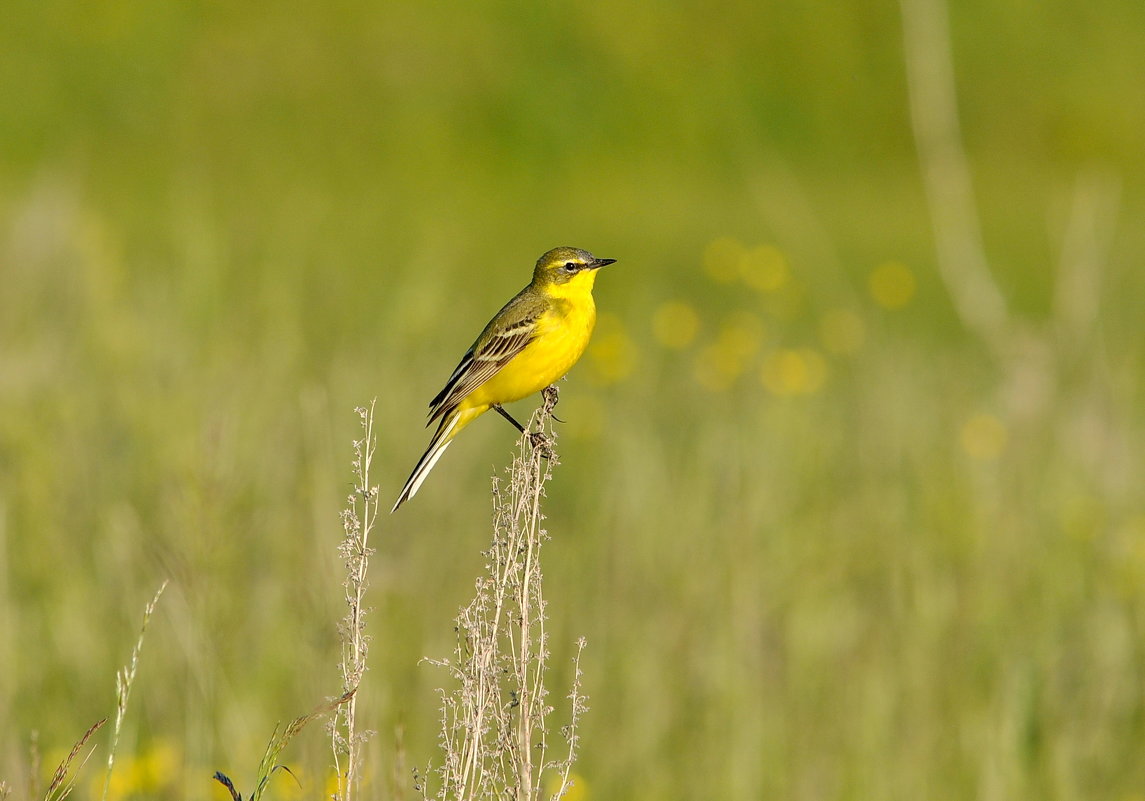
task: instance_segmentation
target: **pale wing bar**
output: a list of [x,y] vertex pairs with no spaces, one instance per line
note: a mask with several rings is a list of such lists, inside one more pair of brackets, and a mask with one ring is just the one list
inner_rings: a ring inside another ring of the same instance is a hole
[[480,343],[480,350],[471,349],[466,353],[441,392],[431,401],[428,425],[453,408],[471,392],[493,376],[518,354],[535,338],[538,315],[521,320],[512,326],[491,336],[487,341]]

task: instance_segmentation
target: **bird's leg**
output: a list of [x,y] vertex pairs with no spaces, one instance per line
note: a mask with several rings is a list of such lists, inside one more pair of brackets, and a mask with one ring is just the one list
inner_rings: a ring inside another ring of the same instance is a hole
[[541,392],[544,403],[545,412],[557,422],[563,423],[566,422],[556,416],[553,411],[559,400],[559,386],[555,383],[543,389]]
[[[546,414],[559,422],[563,422],[552,413],[559,399],[559,391],[556,384],[552,384],[542,390],[543,406],[541,420]],[[552,458],[553,453],[552,446],[548,436],[542,431],[535,431],[528,435],[533,448],[539,451],[541,456],[547,459]]]
[[559,389],[556,382],[544,388],[541,393],[547,413],[551,415],[553,410],[557,404],[559,399]]
[[542,397],[544,401],[547,412],[552,419],[560,424],[566,422],[555,415],[553,411],[559,400],[559,386],[555,383],[542,390]]
[[499,404],[493,404],[491,408],[495,410],[518,429],[522,435],[527,436],[532,447],[539,450],[541,454],[544,458],[550,458],[552,454],[551,447],[547,437],[541,432],[527,432],[526,429]]
[[499,404],[493,404],[492,408],[499,414],[512,424],[520,433],[525,434],[526,430],[522,424],[521,424]]

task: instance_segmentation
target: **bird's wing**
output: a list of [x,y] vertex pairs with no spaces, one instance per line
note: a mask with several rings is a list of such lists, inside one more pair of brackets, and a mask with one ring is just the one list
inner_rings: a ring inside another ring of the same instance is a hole
[[463,357],[440,393],[430,402],[429,424],[455,407],[469,394],[497,373],[535,338],[538,332],[538,323],[546,308],[544,299],[523,292],[512,300],[497,314]]

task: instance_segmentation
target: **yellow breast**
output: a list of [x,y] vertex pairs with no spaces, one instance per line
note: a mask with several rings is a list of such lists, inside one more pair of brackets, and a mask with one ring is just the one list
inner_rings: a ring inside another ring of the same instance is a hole
[[535,339],[497,373],[469,396],[467,405],[473,406],[508,403],[538,392],[563,377],[580,358],[588,345],[596,319],[595,305],[591,297],[591,284],[582,291],[569,292],[553,298],[551,307],[538,321],[538,333]]

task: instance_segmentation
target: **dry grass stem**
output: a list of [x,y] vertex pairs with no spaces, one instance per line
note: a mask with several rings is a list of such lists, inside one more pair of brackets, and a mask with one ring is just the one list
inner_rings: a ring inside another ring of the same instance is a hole
[[116,712],[111,745],[109,751],[102,798],[106,801],[114,768],[115,756],[119,741],[123,722],[125,718],[130,692],[136,676],[139,659],[147,627],[158,601],[168,584],[166,579],[145,608],[142,624],[128,665],[116,673]]
[[993,277],[985,254],[969,164],[962,142],[957,101],[947,8],[944,0],[900,0],[904,34],[904,50],[913,130],[935,238],[940,275],[964,324],[989,344],[999,349],[1010,320],[1006,300]]
[[588,711],[587,698],[582,691],[581,683],[583,675],[580,666],[581,655],[587,643],[583,636],[577,640],[573,663],[573,682],[567,697],[570,702],[570,721],[562,730],[562,734],[567,744],[567,751],[564,759],[552,766],[559,774],[559,783],[551,798],[560,799],[572,787],[571,768],[576,756],[579,742],[578,724],[584,713]]
[[73,764],[80,755],[89,740],[106,722],[106,717],[96,722],[85,732],[58,766],[45,796],[45,801],[62,801],[70,795],[74,788],[76,775],[90,757],[94,750],[94,746],[83,755],[73,770]]
[[345,535],[338,549],[347,570],[344,583],[347,613],[339,628],[342,646],[340,667],[345,704],[339,705],[330,726],[331,741],[338,786],[334,796],[337,801],[351,801],[360,784],[361,756],[359,751],[371,732],[357,730],[357,689],[366,670],[370,637],[365,634],[365,620],[368,610],[364,604],[368,581],[369,558],[374,551],[367,545],[379,512],[379,488],[370,484],[370,471],[376,443],[373,427],[374,401],[369,408],[357,408],[363,433],[363,438],[354,442],[354,488],[341,515]]
[[[456,618],[457,646],[452,660],[426,660],[446,668],[459,685],[453,692],[442,691],[442,731],[439,739],[445,761],[437,772],[441,783],[434,797],[440,801],[467,801],[471,799],[539,799],[542,794],[541,774],[552,772],[558,779],[557,799],[570,787],[569,771],[577,749],[576,724],[586,707],[580,690],[579,655],[584,640],[578,644],[570,723],[562,730],[569,749],[559,760],[550,761],[547,719],[551,712],[544,680],[549,656],[546,628],[546,604],[542,591],[541,549],[548,535],[541,525],[544,488],[557,462],[551,421],[557,393],[552,387],[544,393],[545,402],[529,422],[532,433],[522,436],[507,482],[493,481],[493,540],[487,552],[487,572],[476,581],[476,595]],[[430,794],[423,780],[418,784],[424,798]]]

